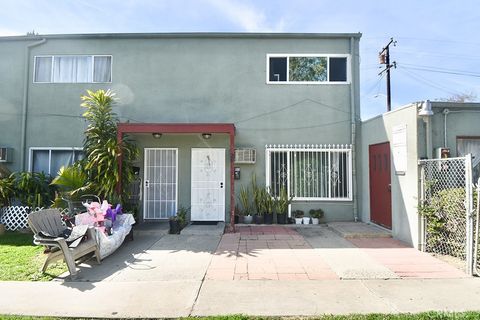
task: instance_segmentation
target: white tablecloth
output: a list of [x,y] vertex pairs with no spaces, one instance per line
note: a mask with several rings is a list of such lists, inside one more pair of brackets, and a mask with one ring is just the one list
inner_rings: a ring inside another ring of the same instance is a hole
[[[122,214],[116,216],[116,220],[113,225],[112,230],[112,235],[108,236],[103,232],[99,232],[98,229],[96,233],[97,237],[97,243],[99,248],[101,259],[103,259],[113,253],[117,249],[118,249],[123,242],[125,238],[130,232],[135,221],[132,214]],[[88,213],[83,213],[75,216],[75,225],[87,224],[93,227],[93,223],[91,217]]]

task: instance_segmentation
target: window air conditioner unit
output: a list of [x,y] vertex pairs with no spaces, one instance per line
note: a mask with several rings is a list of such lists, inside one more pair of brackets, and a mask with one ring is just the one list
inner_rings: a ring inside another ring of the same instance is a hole
[[240,149],[235,149],[235,154],[234,163],[237,164],[255,164],[256,160],[256,149],[250,148],[238,148]]
[[12,160],[13,149],[12,148],[0,147],[0,162],[4,163],[9,162],[13,161]]

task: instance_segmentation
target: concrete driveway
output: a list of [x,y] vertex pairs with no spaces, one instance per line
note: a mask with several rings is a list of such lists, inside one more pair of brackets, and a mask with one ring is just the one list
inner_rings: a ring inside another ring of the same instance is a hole
[[275,226],[238,227],[238,233],[221,235],[205,228],[188,229],[181,235],[171,235],[153,230],[138,234],[133,242],[127,242],[113,255],[104,260],[101,265],[82,263],[79,277],[76,281],[28,282],[0,282],[0,314],[14,314],[86,317],[176,317],[192,315],[211,315],[239,313],[257,315],[317,315],[327,313],[341,314],[378,312],[391,313],[435,310],[452,311],[478,310],[480,298],[480,279],[466,277],[462,272],[447,264],[390,238],[381,237],[345,239],[325,226],[298,228]]

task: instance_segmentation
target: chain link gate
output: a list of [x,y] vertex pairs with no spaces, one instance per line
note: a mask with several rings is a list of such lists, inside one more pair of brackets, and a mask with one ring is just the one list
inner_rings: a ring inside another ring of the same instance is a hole
[[421,168],[421,196],[419,208],[422,225],[422,238],[421,250],[432,253],[454,257],[465,262],[466,274],[473,275],[475,267],[474,263],[478,254],[476,247],[478,243],[475,232],[475,225],[474,190],[472,179],[471,154],[466,157],[424,160],[418,161]]

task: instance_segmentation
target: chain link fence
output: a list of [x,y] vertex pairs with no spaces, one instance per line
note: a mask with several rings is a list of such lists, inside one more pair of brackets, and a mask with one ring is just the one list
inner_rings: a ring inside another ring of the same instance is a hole
[[423,160],[419,162],[421,168],[421,202],[419,208],[423,223],[422,250],[428,252],[453,257],[465,262],[467,274],[474,274],[472,269],[474,258],[478,253],[474,251],[475,217],[474,198],[477,194],[472,183],[471,164],[471,156],[443,159]]

